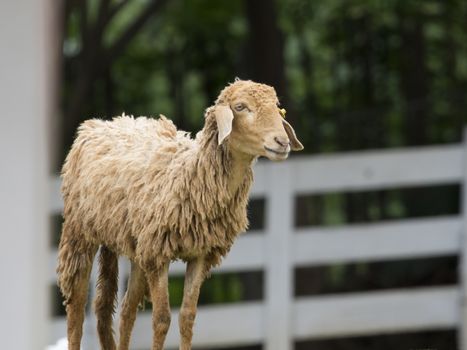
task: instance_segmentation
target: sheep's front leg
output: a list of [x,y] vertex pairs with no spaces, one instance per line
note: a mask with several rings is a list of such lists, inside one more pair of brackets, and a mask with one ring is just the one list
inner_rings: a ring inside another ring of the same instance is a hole
[[193,327],[197,309],[197,305],[200,289],[208,271],[204,257],[201,257],[188,262],[187,267],[184,286],[184,294],[179,316],[179,324],[181,339],[180,350],[190,350],[193,332]]
[[163,347],[170,324],[171,317],[168,290],[168,276],[169,262],[167,262],[160,270],[147,273],[147,279],[150,292],[153,310],[152,314],[153,322],[153,343],[152,350],[163,350]]

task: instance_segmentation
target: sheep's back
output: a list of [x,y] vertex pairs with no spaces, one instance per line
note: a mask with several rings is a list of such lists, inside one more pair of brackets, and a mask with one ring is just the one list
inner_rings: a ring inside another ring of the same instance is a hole
[[[87,239],[97,244],[106,244],[123,254],[132,256],[135,244],[130,228],[139,226],[133,222],[134,218],[131,212],[143,206],[144,196],[152,192],[161,176],[156,176],[170,169],[170,163],[176,161],[177,155],[194,147],[194,142],[185,133],[178,131],[172,122],[163,117],[157,120],[141,117],[135,119],[123,116],[110,121],[88,120],[80,126],[76,139],[68,155],[62,170],[62,189],[65,205],[64,218],[73,222],[78,234],[85,234]],[[152,174],[147,174],[150,167]]]

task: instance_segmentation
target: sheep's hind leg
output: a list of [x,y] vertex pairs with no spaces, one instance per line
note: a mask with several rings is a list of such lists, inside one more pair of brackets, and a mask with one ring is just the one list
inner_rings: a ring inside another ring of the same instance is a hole
[[82,268],[75,277],[75,283],[73,288],[71,297],[66,307],[67,317],[67,333],[69,350],[80,350],[80,346],[83,330],[82,330],[85,314],[85,308],[87,301],[88,290],[90,273],[92,268],[92,259],[91,262]]
[[179,324],[181,339],[180,350],[191,350],[191,345],[193,333],[193,327],[197,311],[197,305],[201,286],[207,274],[208,270],[204,257],[201,257],[188,262],[187,267],[184,286],[184,294],[179,316]]
[[163,347],[170,324],[171,317],[168,290],[168,276],[169,262],[166,262],[163,267],[156,271],[147,273],[147,279],[150,292],[153,311],[152,315],[153,321],[153,345],[152,350],[163,350]]
[[113,334],[112,323],[115,310],[118,288],[118,256],[106,247],[102,246],[99,253],[99,274],[97,284],[97,295],[94,303],[97,322],[97,328],[100,342],[102,350],[115,350],[116,346]]
[[123,302],[120,318],[120,326],[119,324],[120,338],[118,348],[120,350],[128,350],[129,348],[131,334],[136,317],[138,305],[142,300],[144,296],[146,284],[144,273],[143,271],[136,263],[132,262],[131,265],[131,269],[130,278],[128,282],[128,287]]

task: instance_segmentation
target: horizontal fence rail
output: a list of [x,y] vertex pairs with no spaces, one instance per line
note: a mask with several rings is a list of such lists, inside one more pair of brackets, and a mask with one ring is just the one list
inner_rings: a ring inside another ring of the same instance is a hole
[[293,239],[293,260],[296,265],[308,265],[338,263],[356,261],[372,261],[383,260],[456,254],[460,252],[460,247],[462,225],[461,221],[457,216],[449,217],[422,219],[412,219],[392,221],[384,223],[351,225],[335,228],[300,229]]
[[338,296],[307,298],[300,299],[295,303],[293,313],[295,315],[294,334],[297,338],[317,338],[333,336],[362,335],[378,333],[408,331],[431,329],[443,329],[455,327],[458,322],[460,299],[459,289],[455,287],[445,287],[441,288],[426,288],[379,292],[349,294]]
[[[434,329],[459,328],[461,343],[464,336],[462,307],[465,293],[461,286],[413,288],[295,298],[293,294],[293,276],[295,267],[366,261],[364,262],[440,256],[464,254],[465,215],[460,215],[384,221],[368,224],[356,224],[328,227],[295,227],[293,211],[296,196],[302,195],[464,183],[466,176],[464,168],[465,151],[462,145],[442,146],[353,153],[313,157],[297,157],[282,163],[260,162],[254,167],[255,181],[252,191],[252,198],[265,198],[265,227],[263,231],[256,231],[240,236],[221,266],[213,272],[265,271],[264,300],[255,302],[244,302],[228,305],[199,307],[193,342],[195,346],[228,346],[263,343],[265,350],[291,350],[294,340],[354,335],[361,335]],[[150,313],[139,313],[132,339],[134,349],[149,349],[152,335]],[[98,347],[94,317],[88,314],[85,326],[86,346],[93,350]],[[60,179],[54,178],[51,182],[52,200],[50,204],[50,213],[59,213],[63,206],[59,194]],[[175,309],[167,341],[168,348],[177,348],[179,340],[177,316]],[[66,325],[64,317],[57,317],[52,324],[51,342],[65,335]],[[50,283],[56,283],[55,269],[57,254],[54,250],[50,255]],[[184,274],[185,264],[174,262],[169,270],[172,275]],[[120,260],[121,277],[129,274],[129,262]],[[120,278],[119,299],[124,295],[124,278]],[[97,279],[93,270],[92,283]]]
[[[310,159],[303,157],[291,160],[289,166],[293,168],[293,191],[305,193],[315,193],[338,192],[356,190],[366,190],[427,185],[455,183],[461,182],[463,176],[462,147],[456,146],[439,146],[414,149],[403,149],[383,151],[352,153],[341,155],[314,157]],[[274,163],[266,165],[274,168]]]

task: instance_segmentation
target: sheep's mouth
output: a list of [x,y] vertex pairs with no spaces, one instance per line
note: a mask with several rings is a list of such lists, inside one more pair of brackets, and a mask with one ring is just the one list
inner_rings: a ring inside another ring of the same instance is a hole
[[287,151],[278,151],[270,148],[266,146],[264,146],[265,150],[274,154],[278,155],[282,157],[284,157],[288,156],[289,152]]

